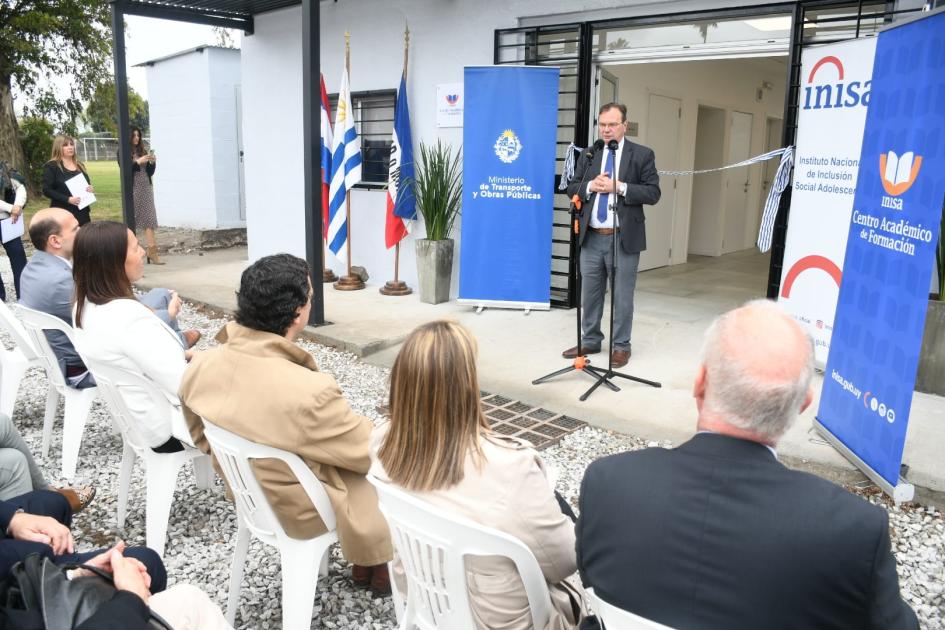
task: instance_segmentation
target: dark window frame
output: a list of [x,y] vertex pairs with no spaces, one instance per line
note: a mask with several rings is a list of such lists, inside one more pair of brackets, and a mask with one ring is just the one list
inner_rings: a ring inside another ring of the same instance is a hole
[[[394,115],[396,103],[396,89],[386,89],[355,92],[350,93],[354,105],[355,123],[362,152],[362,177],[370,177],[370,173],[375,173],[383,179],[364,179],[353,187],[356,189],[383,190],[387,189],[390,154],[392,142]],[[367,134],[363,133],[363,128],[361,120],[362,112],[367,109],[390,109],[390,118],[374,118],[369,121],[373,125],[380,125],[381,130]],[[328,95],[333,124],[337,106],[338,94],[332,93]],[[366,142],[370,142],[372,146],[366,146]]]

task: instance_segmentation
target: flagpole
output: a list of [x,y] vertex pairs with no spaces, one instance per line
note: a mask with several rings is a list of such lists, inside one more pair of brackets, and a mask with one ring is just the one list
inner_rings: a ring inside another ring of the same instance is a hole
[[[346,207],[346,227],[347,233],[346,237],[347,269],[347,274],[339,280],[333,285],[336,290],[357,290],[364,289],[365,285],[361,278],[352,274],[351,253],[351,239],[352,227],[350,207],[350,190],[346,189],[345,199]],[[345,31],[345,66],[350,80],[350,33]],[[351,108],[347,115],[354,116],[353,102],[348,104]]]
[[327,265],[327,244],[324,238],[322,243],[323,249],[322,257],[323,263],[323,283],[331,283],[337,281],[338,278],[332,270]]
[[[394,279],[385,283],[385,286],[379,289],[379,292],[385,295],[402,296],[411,294],[412,290],[406,283],[399,280],[399,266],[400,240],[395,244],[394,263]],[[409,28],[405,23],[404,42],[404,50],[403,73],[404,83],[406,86],[406,80],[408,68],[409,34]],[[405,184],[401,179],[398,188]],[[405,185],[412,185],[411,181]]]

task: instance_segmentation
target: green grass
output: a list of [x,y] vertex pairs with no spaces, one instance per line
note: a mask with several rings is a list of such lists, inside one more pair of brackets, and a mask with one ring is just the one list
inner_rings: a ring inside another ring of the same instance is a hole
[[[85,166],[94,187],[97,200],[91,207],[91,214],[92,220],[112,220],[119,221],[123,220],[122,212],[119,167],[115,160],[108,161],[88,162]],[[29,199],[25,210],[25,214],[28,220],[39,210],[49,206],[49,199],[41,195]]]

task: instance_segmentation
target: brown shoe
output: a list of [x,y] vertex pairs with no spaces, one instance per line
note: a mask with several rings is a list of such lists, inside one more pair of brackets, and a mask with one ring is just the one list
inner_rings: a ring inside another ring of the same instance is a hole
[[95,496],[96,490],[94,486],[77,486],[79,487],[50,488],[65,497],[69,503],[72,513],[75,514],[80,512],[91,503]]
[[148,246],[146,250],[146,258],[148,264],[163,265],[166,264],[161,261],[158,252],[157,246]]
[[[577,357],[579,353],[579,348],[576,346],[563,351],[561,356],[568,359],[572,359]],[[580,349],[580,355],[596,354],[600,352],[600,348],[594,349],[581,346]]]
[[187,330],[182,333],[188,349],[192,348],[200,339],[202,335],[201,331],[195,330]]
[[359,565],[352,565],[352,581],[356,586],[365,587],[371,583],[372,567]]
[[615,368],[619,368],[625,366],[628,362],[631,355],[631,351],[614,350],[612,357],[612,366]]
[[372,575],[370,585],[376,595],[387,595],[391,594],[391,586],[389,573],[387,564],[381,564],[372,567]]

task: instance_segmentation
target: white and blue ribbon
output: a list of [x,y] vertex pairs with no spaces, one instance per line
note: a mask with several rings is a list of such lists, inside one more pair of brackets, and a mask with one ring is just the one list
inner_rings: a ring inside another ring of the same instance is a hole
[[558,188],[558,190],[564,191],[574,177],[575,162],[575,154],[584,151],[571,143],[568,147],[562,168],[562,172]]
[[[793,147],[789,146],[770,151],[747,159],[734,164],[709,169],[678,171],[660,170],[658,175],[673,177],[696,175],[743,167],[766,161],[774,157],[780,156],[781,160],[767,198],[762,216],[757,243],[760,252],[767,252],[771,246],[774,224],[780,201],[780,197],[790,180],[790,176],[793,165]],[[574,153],[584,151],[571,143],[568,148],[562,172],[558,189],[565,190],[573,177],[575,165]]]
[[774,181],[769,191],[762,216],[757,243],[759,250],[764,253],[770,249],[772,242],[773,230],[781,195],[789,182],[793,165],[793,147],[789,146],[782,149],[781,160],[775,175]]

